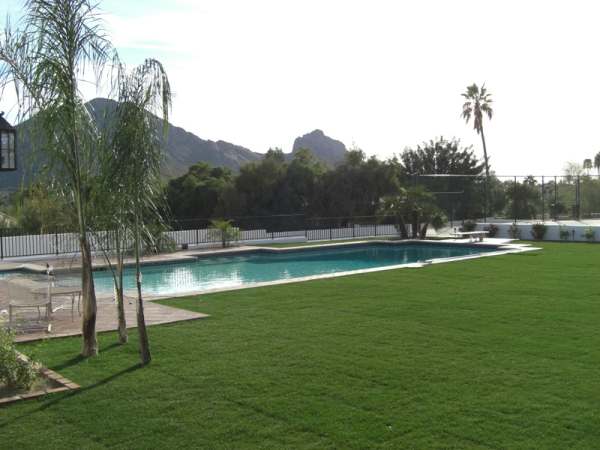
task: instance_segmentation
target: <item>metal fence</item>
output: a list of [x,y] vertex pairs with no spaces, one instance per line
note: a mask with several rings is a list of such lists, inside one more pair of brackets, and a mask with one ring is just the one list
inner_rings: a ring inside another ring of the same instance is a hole
[[[307,218],[302,215],[283,215],[279,216],[249,217],[231,218],[231,224],[238,233],[236,240],[249,243],[271,241],[284,238],[302,238],[308,241],[346,239],[397,235],[393,217],[377,216],[314,218]],[[32,234],[18,228],[0,228],[0,259],[19,257],[70,254],[77,254],[79,250],[79,241],[77,233],[60,230],[39,234]],[[191,219],[172,222],[169,230],[162,233],[165,242],[173,244],[179,248],[184,247],[218,245],[221,241],[220,234],[213,230],[210,219]],[[87,234],[93,252],[112,252],[115,247],[115,233],[108,231],[102,231]]]
[[415,177],[415,184],[423,187],[434,194],[438,204],[447,214],[449,221],[459,221],[470,219],[485,221],[491,218],[513,221],[576,220],[600,218],[600,175],[588,174],[554,176],[542,175],[516,176],[494,175],[489,182],[483,176],[453,175],[419,175]]

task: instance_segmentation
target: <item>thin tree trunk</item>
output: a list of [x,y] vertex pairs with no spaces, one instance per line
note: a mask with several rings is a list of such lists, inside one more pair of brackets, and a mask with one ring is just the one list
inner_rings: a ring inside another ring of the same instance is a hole
[[142,295],[141,274],[140,267],[139,248],[140,242],[138,218],[136,216],[135,243],[135,248],[134,250],[135,254],[136,274],[137,296],[137,325],[139,336],[139,347],[141,362],[142,365],[146,365],[151,362],[151,357],[147,332],[145,322],[143,300]]
[[397,216],[397,222],[396,227],[400,234],[401,239],[408,239],[409,237],[408,230],[407,232],[406,224],[404,220],[401,216]]
[[422,227],[421,228],[419,235],[420,235],[420,239],[425,239],[427,234],[428,227],[428,223],[424,223]]
[[82,289],[83,311],[82,329],[83,345],[81,354],[85,357],[94,356],[98,354],[98,348],[96,334],[96,323],[97,309],[95,292],[93,279],[92,262],[90,249],[86,234],[80,234],[80,246],[82,257]]
[[486,178],[489,182],[489,163],[486,144],[483,128],[481,125],[480,132],[482,140],[485,164]]
[[412,219],[411,230],[412,238],[415,239],[418,237],[419,225],[419,221],[418,212],[413,210],[412,215]]
[[128,342],[128,338],[125,313],[124,308],[124,298],[123,275],[123,261],[122,248],[120,244],[120,237],[117,230],[116,248],[117,258],[117,287],[116,291],[117,297],[118,327],[119,341],[122,345]]
[[[484,155],[486,175],[486,180],[484,196],[485,196],[485,205],[486,205],[484,213],[485,217],[484,220],[487,221],[487,215],[490,213],[491,209],[489,190],[490,186],[489,160],[488,157],[486,143],[483,129],[483,125],[481,125],[480,130],[482,141]],[[493,211],[491,215],[493,217]]]

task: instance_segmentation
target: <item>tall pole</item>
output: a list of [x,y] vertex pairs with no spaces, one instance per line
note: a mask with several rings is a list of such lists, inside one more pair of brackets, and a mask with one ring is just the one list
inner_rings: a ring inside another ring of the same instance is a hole
[[515,175],[514,180],[513,199],[512,199],[514,218],[514,222],[516,225],[517,221],[517,206],[515,202],[516,202],[517,192],[517,178]]
[[557,178],[558,177],[554,176],[554,220],[556,221],[558,220],[558,216],[557,197],[557,193],[558,187],[557,182]]
[[541,192],[542,198],[542,221],[545,221],[545,201],[544,195],[545,191],[544,182],[544,176],[542,176]]

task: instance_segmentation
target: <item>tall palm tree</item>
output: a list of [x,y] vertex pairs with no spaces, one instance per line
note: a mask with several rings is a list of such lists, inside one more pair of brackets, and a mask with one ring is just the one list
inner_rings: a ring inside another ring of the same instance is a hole
[[462,116],[468,124],[472,117],[474,129],[481,136],[485,162],[486,178],[489,182],[489,161],[483,127],[483,122],[484,114],[491,121],[493,114],[491,94],[486,90],[485,83],[479,88],[475,83],[467,87],[467,90],[462,95],[465,99],[462,109]]
[[11,30],[9,23],[5,29],[4,39],[0,43],[0,86],[12,82],[16,88],[20,109],[21,120],[35,115],[34,127],[45,152],[54,168],[52,172],[60,181],[65,199],[70,202],[75,213],[82,261],[82,286],[83,308],[82,331],[83,339],[82,356],[91,356],[97,354],[96,324],[96,299],[92,271],[92,256],[88,236],[90,217],[94,214],[89,201],[96,161],[98,133],[81,96],[80,79],[92,71],[99,80],[103,68],[109,60],[112,47],[106,38],[95,5],[86,0],[26,0],[22,30]]

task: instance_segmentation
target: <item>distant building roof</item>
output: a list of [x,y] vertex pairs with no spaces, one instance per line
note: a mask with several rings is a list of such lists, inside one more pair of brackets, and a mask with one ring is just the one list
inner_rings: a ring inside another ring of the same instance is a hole
[[3,116],[4,113],[0,113],[0,130],[5,131],[15,130],[15,128],[11,125],[8,122]]

